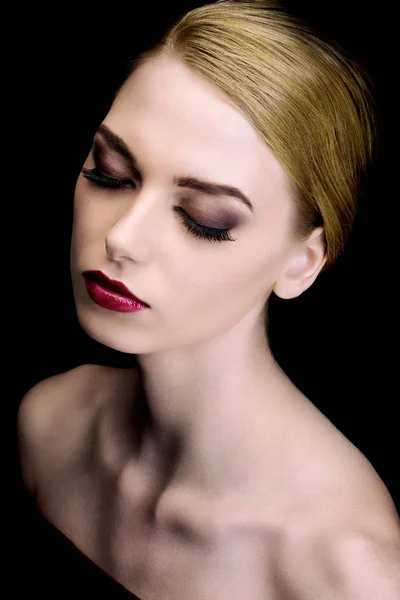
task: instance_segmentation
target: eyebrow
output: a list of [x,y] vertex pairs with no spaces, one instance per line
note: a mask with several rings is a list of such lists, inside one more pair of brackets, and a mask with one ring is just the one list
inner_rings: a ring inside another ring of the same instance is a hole
[[[185,187],[199,191],[206,194],[215,196],[224,195],[236,198],[240,200],[252,211],[255,209],[248,198],[239,188],[229,185],[205,181],[192,176],[174,176],[173,181],[174,186]],[[103,123],[97,128],[96,133],[100,133],[109,147],[124,157],[128,159],[137,173],[139,173],[138,163],[136,158],[128,146],[123,139],[110,129]]]

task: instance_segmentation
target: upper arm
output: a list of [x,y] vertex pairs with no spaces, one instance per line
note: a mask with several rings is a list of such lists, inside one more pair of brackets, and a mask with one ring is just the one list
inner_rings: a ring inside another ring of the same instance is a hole
[[56,463],[59,458],[68,427],[68,414],[71,414],[72,403],[78,396],[77,391],[88,378],[89,373],[93,372],[97,365],[81,365],[69,371],[49,377],[39,382],[28,391],[23,398],[18,409],[17,418],[17,428],[19,456],[22,480],[28,491],[33,495],[37,494],[39,484],[47,469]]
[[[316,600],[322,598],[326,600],[400,600],[400,525],[393,521],[393,526],[380,536],[371,533],[356,531],[344,531],[334,536],[327,537],[321,536],[312,543],[304,546],[303,551],[297,551],[297,561],[294,553],[286,563],[286,581],[294,600]],[[292,572],[287,571],[288,566]]]
[[378,598],[385,600],[400,600],[400,528],[394,526],[391,537],[377,539],[365,534],[352,535],[343,541],[341,548],[341,557],[337,559],[342,562],[342,568],[344,575],[344,583],[349,590],[348,597],[357,600],[374,600]]

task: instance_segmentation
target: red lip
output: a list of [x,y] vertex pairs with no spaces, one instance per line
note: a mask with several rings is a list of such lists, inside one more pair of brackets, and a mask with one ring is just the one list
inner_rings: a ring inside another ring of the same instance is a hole
[[83,272],[83,276],[91,281],[99,284],[104,287],[121,295],[132,299],[145,305],[149,307],[147,303],[136,296],[121,282],[108,278],[105,274],[98,270],[91,270]]

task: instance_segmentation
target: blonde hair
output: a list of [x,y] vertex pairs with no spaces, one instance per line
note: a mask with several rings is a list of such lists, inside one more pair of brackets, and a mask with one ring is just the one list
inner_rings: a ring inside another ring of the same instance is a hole
[[354,226],[363,175],[374,158],[377,136],[377,115],[375,111],[374,85],[362,66],[351,56],[315,34],[309,25],[285,11],[277,0],[221,0],[189,11],[165,33],[161,40],[132,61],[128,77],[141,63],[163,51],[171,53],[194,71],[202,75],[228,96],[250,121],[290,178],[296,207],[294,234],[305,241],[315,227],[322,225],[324,230],[326,269],[334,263],[343,250]]

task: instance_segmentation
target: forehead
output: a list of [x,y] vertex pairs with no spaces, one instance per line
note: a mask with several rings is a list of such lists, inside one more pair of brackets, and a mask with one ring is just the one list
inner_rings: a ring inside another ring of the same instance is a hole
[[122,137],[134,152],[158,161],[158,169],[168,165],[175,173],[178,168],[199,175],[246,188],[249,195],[265,195],[272,186],[275,194],[279,188],[285,196],[290,192],[288,177],[280,164],[249,121],[230,99],[207,80],[170,55],[162,54],[143,63],[127,80],[114,102],[106,118],[107,125]]

